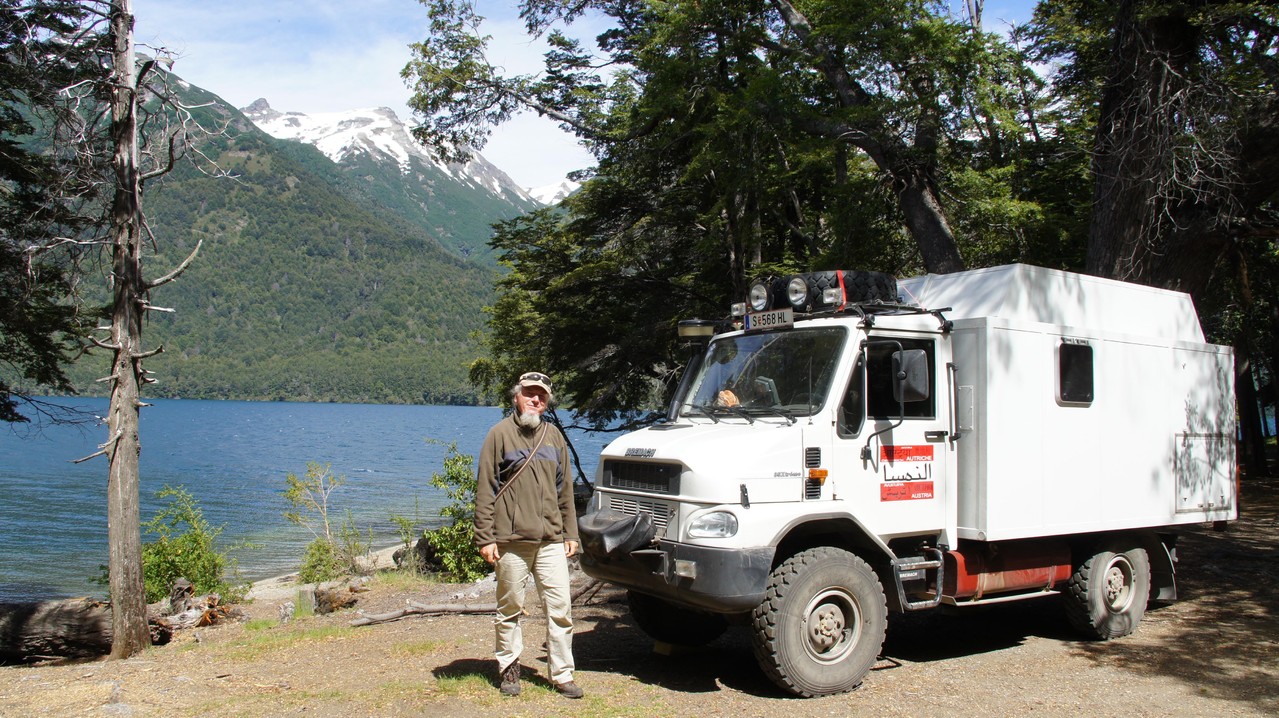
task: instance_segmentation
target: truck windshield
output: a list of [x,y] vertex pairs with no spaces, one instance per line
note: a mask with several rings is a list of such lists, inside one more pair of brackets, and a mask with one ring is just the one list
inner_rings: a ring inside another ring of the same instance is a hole
[[846,337],[846,330],[838,327],[825,327],[723,337],[716,339],[710,346],[697,375],[679,401],[680,414],[709,416],[738,415],[752,420],[757,416],[775,415],[791,418],[812,415],[824,405]]

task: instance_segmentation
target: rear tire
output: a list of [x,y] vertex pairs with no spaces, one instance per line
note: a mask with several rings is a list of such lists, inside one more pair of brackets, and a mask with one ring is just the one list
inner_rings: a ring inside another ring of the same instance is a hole
[[800,696],[811,697],[846,692],[857,688],[876,661],[886,633],[887,609],[882,585],[872,568],[857,555],[832,547],[818,547],[790,557],[773,571],[765,597],[753,613],[753,643],[757,660],[766,674],[781,688]]
[[1103,546],[1076,567],[1064,594],[1064,606],[1067,617],[1073,627],[1088,637],[1098,640],[1107,640],[1127,635],[1134,631],[1144,615],[1150,592],[1150,565],[1148,555],[1144,549],[1116,542]]
[[634,591],[627,591],[627,597],[632,617],[643,632],[658,641],[680,646],[701,646],[712,642],[724,633],[728,626],[727,619],[721,615],[690,610],[661,599]]

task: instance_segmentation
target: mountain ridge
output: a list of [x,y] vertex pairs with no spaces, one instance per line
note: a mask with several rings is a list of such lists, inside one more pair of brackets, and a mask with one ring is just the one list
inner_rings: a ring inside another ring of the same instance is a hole
[[[416,156],[407,158],[408,173],[385,154],[360,145],[336,163],[314,145],[273,137],[214,93],[182,82],[182,100],[204,126],[226,129],[201,141],[199,149],[217,171],[181,162],[170,174],[148,181],[143,207],[157,242],[147,261],[148,271],[161,273],[180,262],[201,238],[204,247],[181,279],[156,292],[156,302],[175,311],[150,315],[144,337],[147,345],[165,350],[146,363],[159,383],[147,385],[146,396],[168,398],[470,404],[484,401],[469,383],[468,368],[481,351],[478,342],[500,271],[487,245],[492,223],[518,214],[535,201],[494,196],[475,180],[460,181]],[[108,374],[109,357],[100,351],[79,361],[70,372],[76,386],[87,393],[106,391],[95,379]]]

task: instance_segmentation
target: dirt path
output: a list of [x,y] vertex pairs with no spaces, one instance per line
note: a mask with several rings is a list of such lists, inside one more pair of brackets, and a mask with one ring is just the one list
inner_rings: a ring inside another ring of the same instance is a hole
[[[892,617],[884,655],[860,691],[811,701],[790,698],[771,686],[754,662],[746,632],[736,629],[706,648],[663,655],[631,622],[615,591],[600,593],[593,604],[575,609],[578,680],[588,694],[582,701],[567,701],[554,694],[543,679],[532,677],[519,698],[502,699],[492,684],[492,625],[488,616],[419,617],[370,627],[350,628],[353,611],[278,624],[277,611],[283,592],[248,606],[253,621],[183,633],[177,642],[126,661],[0,668],[0,716],[381,716],[439,715],[462,716],[559,715],[614,716],[899,716],[948,718],[977,715],[1036,716],[1276,716],[1279,710],[1279,486],[1273,481],[1246,489],[1242,519],[1226,533],[1196,531],[1182,536],[1180,571],[1181,602],[1151,609],[1135,635],[1106,643],[1081,642],[1070,632],[1054,599],[978,609],[958,615],[933,612]],[[467,597],[468,587],[410,585],[385,579],[361,596],[358,609],[373,614],[403,607],[406,597],[425,602]],[[535,612],[526,631],[525,673],[544,672],[541,617]]]

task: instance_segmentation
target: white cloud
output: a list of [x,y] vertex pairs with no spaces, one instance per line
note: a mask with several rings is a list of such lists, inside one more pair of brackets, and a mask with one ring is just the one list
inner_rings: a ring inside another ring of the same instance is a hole
[[[136,42],[169,48],[179,55],[173,71],[241,108],[262,97],[278,110],[310,113],[387,106],[408,122],[407,100],[411,94],[398,74],[410,58],[409,44],[423,38],[427,22],[426,9],[414,0],[289,0],[208,2],[204,0],[134,0]],[[496,129],[483,155],[523,186],[534,187],[556,183],[571,171],[591,166],[594,160],[554,123],[527,113]],[[522,25],[510,10],[506,18],[496,18],[506,3],[486,3],[480,13],[495,18],[484,27],[492,37],[493,60],[512,72],[533,72],[540,64],[542,49],[523,35]]]

